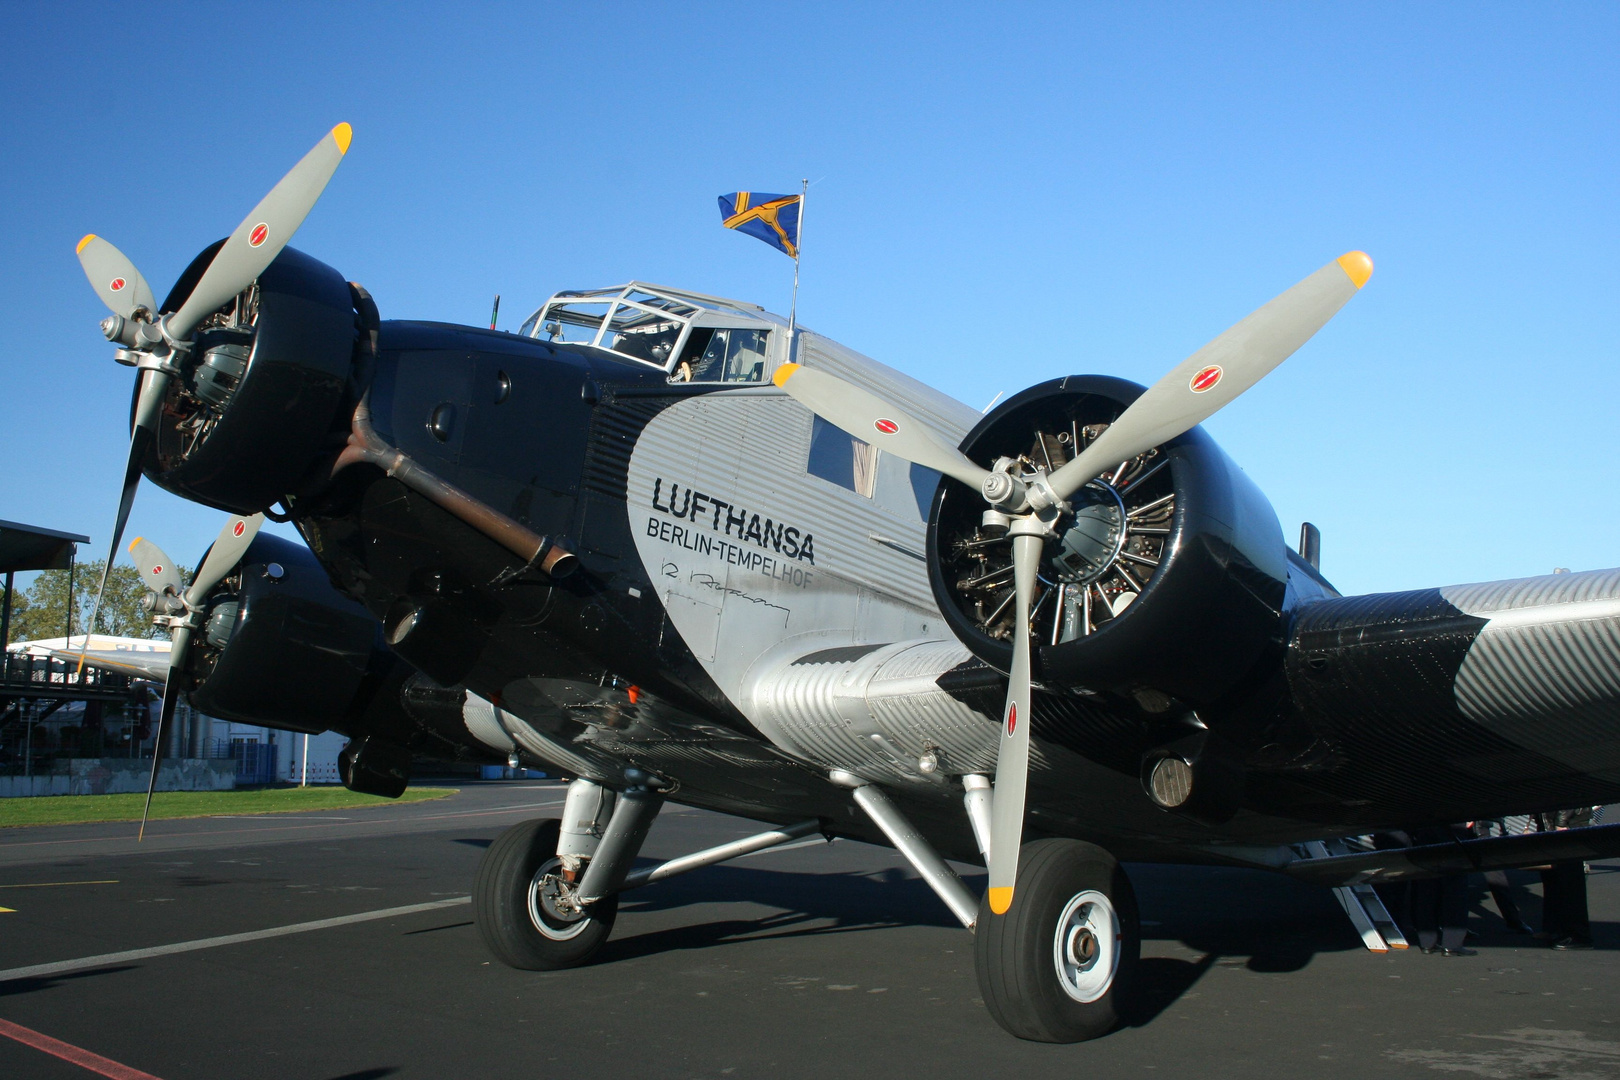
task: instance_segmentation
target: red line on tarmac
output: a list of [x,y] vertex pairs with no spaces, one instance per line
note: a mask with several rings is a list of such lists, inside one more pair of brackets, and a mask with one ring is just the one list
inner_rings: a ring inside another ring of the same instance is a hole
[[0,1019],[0,1034],[16,1041],[113,1080],[160,1080],[153,1075],[133,1068],[14,1023]]

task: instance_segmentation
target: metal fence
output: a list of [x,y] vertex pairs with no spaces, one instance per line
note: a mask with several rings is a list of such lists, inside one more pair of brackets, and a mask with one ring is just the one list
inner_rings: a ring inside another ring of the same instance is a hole
[[276,782],[277,754],[278,746],[256,742],[234,741],[231,747],[231,756],[236,762],[236,784],[267,784]]
[[51,697],[56,698],[120,698],[128,692],[131,680],[129,676],[89,666],[80,671],[76,662],[51,656],[40,656],[19,652],[5,652],[0,663],[0,696],[11,698]]
[[230,759],[235,761],[237,785],[271,784],[277,782],[278,745],[245,739],[231,739],[213,738],[208,740],[202,756],[212,759]]

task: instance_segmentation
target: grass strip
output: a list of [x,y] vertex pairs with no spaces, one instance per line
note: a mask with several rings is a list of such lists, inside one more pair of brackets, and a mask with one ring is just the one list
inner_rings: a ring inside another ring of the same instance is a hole
[[[342,787],[321,787],[270,788],[233,791],[188,791],[155,793],[151,809],[151,820],[236,815],[250,815],[373,807],[438,799],[456,793],[457,789],[436,787],[409,788],[398,800],[352,792]],[[139,821],[145,797],[144,792],[104,795],[19,797],[0,799],[0,828],[8,827],[128,821]]]

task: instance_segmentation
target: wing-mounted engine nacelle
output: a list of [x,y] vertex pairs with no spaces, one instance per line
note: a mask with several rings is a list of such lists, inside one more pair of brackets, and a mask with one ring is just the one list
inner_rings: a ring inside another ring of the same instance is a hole
[[[1288,565],[1285,544],[1274,511],[1252,482],[1199,427],[1125,463],[1078,492],[1056,524],[1057,539],[1046,544],[1031,621],[1038,683],[1127,695],[1148,714],[1170,713],[1215,703],[1246,678],[1267,651],[1279,647]],[[1010,668],[1014,627],[1011,550],[1004,523],[976,493],[946,482],[935,496],[928,533],[929,574],[937,600],[956,634],[978,657],[1004,672]],[[961,447],[976,462],[1011,457],[1026,475],[1055,469],[1084,449],[1144,390],[1137,383],[1087,375],[1044,382],[1013,397],[979,422]]]
[[[314,733],[334,729],[350,733],[395,662],[380,640],[380,627],[369,611],[335,591],[323,569],[303,546],[262,532],[233,571],[207,597],[205,623],[190,654],[191,702],[201,712],[224,719]],[[401,665],[401,681],[409,670]]]
[[[179,376],[169,382],[155,441],[144,462],[143,473],[155,483],[185,498],[236,513],[257,513],[310,480],[311,468],[342,446],[349,422],[339,408],[349,393],[359,333],[356,304],[365,310],[360,322],[375,323],[375,307],[333,268],[289,246],[262,272],[254,284],[204,321],[190,353],[176,353]],[[162,309],[175,311],[192,291],[220,245],[212,245],[182,274]]]
[[337,592],[324,570],[304,546],[261,532],[235,569],[210,592],[205,604],[205,622],[186,658],[191,704],[205,714],[228,720],[309,733],[336,730],[352,738],[340,762],[344,784],[369,793],[396,796],[405,789],[413,749],[448,756],[418,719],[406,709],[403,690],[416,672],[384,646],[380,624],[363,606]]

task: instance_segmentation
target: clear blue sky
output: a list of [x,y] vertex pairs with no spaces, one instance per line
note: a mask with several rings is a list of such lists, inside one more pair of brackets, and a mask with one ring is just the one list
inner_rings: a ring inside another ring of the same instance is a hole
[[[352,151],[294,243],[368,286],[385,316],[484,321],[496,291],[512,327],[552,291],[644,278],[788,308],[791,262],[762,243],[720,228],[714,196],[738,189],[788,192],[810,177],[800,310],[804,323],[975,405],[1060,373],[1106,372],[1148,382],[1228,325],[1343,250],[1365,248],[1378,265],[1370,284],[1313,343],[1206,426],[1271,496],[1290,538],[1306,517],[1324,529],[1324,569],[1347,591],[1379,591],[1619,564],[1620,265],[1617,255],[1620,5],[1605,4],[895,5],[51,4],[0,7],[8,63],[0,68],[0,315],[6,328],[0,517],[86,533],[105,546],[126,439],[131,373],[114,365],[95,325],[104,313],[73,257],[84,232],[104,234],[133,257],[161,296],[194,252],[231,229],[272,183],[337,120],[355,125]],[[144,485],[130,528],[194,563],[221,518]]]

